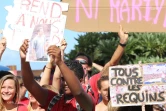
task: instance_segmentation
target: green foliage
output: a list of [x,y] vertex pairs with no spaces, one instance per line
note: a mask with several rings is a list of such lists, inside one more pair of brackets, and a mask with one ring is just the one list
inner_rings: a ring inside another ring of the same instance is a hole
[[147,57],[139,57],[134,60],[134,64],[138,64],[140,60],[141,63],[155,63],[162,62],[166,62],[166,58],[161,58],[158,56],[156,57],[151,57],[147,59]]
[[[130,33],[129,35],[129,39],[123,55],[121,59],[120,64],[135,64],[139,62],[137,61],[142,61],[142,63],[147,63],[162,62],[166,62],[166,33]],[[83,35],[78,35],[80,36],[76,39],[78,43],[74,48],[69,54],[66,54],[66,58],[69,59],[73,59],[78,52],[84,52],[90,56],[94,62],[99,63],[97,64],[103,65],[108,62],[111,58],[119,42],[119,38],[117,34],[118,33],[87,33]]]

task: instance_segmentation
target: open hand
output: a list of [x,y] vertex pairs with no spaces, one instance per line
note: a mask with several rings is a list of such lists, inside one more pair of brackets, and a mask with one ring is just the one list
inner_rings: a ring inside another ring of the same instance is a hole
[[61,49],[63,51],[66,49],[67,45],[67,43],[65,39],[64,38],[61,42],[60,50]]
[[119,29],[119,30],[118,34],[120,38],[120,43],[122,44],[126,44],[128,40],[128,32],[124,31],[122,26],[120,24]]

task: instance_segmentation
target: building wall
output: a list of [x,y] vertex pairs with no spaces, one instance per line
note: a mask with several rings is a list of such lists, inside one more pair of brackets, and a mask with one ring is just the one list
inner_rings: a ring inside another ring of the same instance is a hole
[[[32,70],[32,71],[35,77],[36,76],[40,76],[40,75],[42,72],[42,70]],[[17,75],[21,75],[21,71],[17,71]]]

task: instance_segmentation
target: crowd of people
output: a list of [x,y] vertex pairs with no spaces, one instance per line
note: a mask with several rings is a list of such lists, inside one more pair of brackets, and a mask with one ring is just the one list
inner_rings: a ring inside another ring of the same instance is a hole
[[[120,26],[118,34],[119,36],[119,43],[113,55],[110,55],[110,60],[103,66],[97,64],[92,61],[90,57],[85,53],[87,52],[77,54],[74,60],[70,60],[66,61],[64,59],[64,51],[67,46],[66,40],[62,40],[60,48],[55,45],[49,46],[47,52],[51,60],[45,65],[40,81],[35,79],[29,62],[26,61],[26,55],[28,50],[29,44],[29,40],[26,39],[20,47],[19,51],[21,62],[21,76],[14,76],[11,72],[5,71],[0,71],[0,92],[1,90],[0,99],[0,111],[166,111],[165,109],[166,105],[158,105],[160,104],[152,105],[144,105],[147,103],[142,103],[142,106],[134,106],[116,107],[112,107],[111,105],[109,89],[109,67],[117,65],[121,58],[124,52],[128,39],[128,33],[123,30],[122,26]],[[2,38],[0,41],[0,59],[6,48],[6,39]],[[90,72],[93,66],[95,68],[100,72],[90,77]],[[28,93],[28,97],[24,96],[27,91]]]

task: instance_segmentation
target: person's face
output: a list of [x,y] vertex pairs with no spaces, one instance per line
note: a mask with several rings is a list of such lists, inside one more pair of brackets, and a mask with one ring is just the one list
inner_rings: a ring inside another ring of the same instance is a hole
[[20,99],[23,99],[25,96],[25,94],[27,90],[22,82],[20,85]]
[[44,30],[41,28],[39,31],[39,35],[43,35],[44,34]]
[[67,95],[71,95],[71,91],[68,86],[66,82],[62,76],[61,79],[61,84],[63,93]]
[[32,103],[38,102],[37,101],[31,93],[29,91],[28,95],[29,101]]
[[80,62],[82,66],[84,71],[84,74],[87,74],[88,70],[90,70],[90,67],[88,65],[88,61],[87,57],[83,56],[79,56],[74,60],[80,61],[79,64]]
[[107,80],[103,81],[101,83],[101,90],[100,88],[99,92],[101,95],[103,99],[103,100],[108,101],[109,101],[109,94],[108,96],[109,90],[108,92],[109,88],[109,81]]
[[16,89],[14,80],[10,79],[6,79],[8,80],[5,80],[1,88],[1,95],[3,100],[7,102],[13,101],[13,99],[16,94]]
[[45,111],[45,109],[41,108],[39,103],[38,102],[30,92],[28,92],[28,95],[30,103],[34,104],[38,104],[38,106],[36,110],[37,111]]

